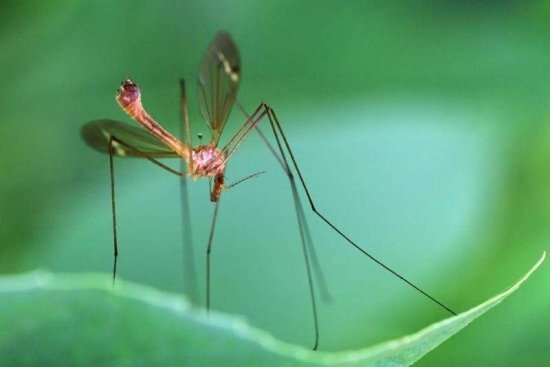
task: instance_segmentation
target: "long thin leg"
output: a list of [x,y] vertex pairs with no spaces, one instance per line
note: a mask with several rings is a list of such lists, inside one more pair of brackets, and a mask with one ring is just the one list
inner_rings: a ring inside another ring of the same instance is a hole
[[250,125],[255,125],[254,121],[260,120],[256,116],[262,109],[265,115],[266,111],[263,105],[261,105],[249,116],[247,116],[247,120],[241,127],[234,135],[222,150],[222,153],[225,154],[232,145],[237,145],[233,143],[243,140],[245,134],[248,129],[249,131]]
[[[185,292],[189,297],[192,304],[198,304],[198,297],[197,278],[194,260],[194,252],[192,238],[192,234],[191,213],[189,199],[188,188],[186,178],[180,181],[180,200],[182,215],[182,232],[183,238],[182,249],[184,273]],[[187,101],[185,87],[185,81],[180,78],[180,96],[181,130],[180,135],[184,143],[192,149],[192,137],[188,113]],[[182,159],[180,162],[180,170],[183,172],[185,168],[185,163]],[[189,170],[193,172],[193,159],[189,159]]]
[[[190,299],[192,304],[198,304],[198,294],[196,270],[194,260],[194,251],[192,239],[191,210],[190,212],[189,197],[187,183],[187,179],[183,178],[180,181],[180,200],[182,212],[183,251],[183,259],[185,282],[185,287],[186,293]],[[183,171],[184,161],[181,163]]]
[[[223,165],[227,162],[237,150],[240,145],[249,134],[256,125],[267,115],[267,111],[262,103],[255,111],[252,115],[248,117],[246,121],[220,152],[218,157],[223,157]],[[212,160],[210,164],[204,169],[207,170],[212,167],[213,164],[218,161],[218,158]]]
[[141,156],[154,164],[171,173],[179,177],[185,177],[186,173],[178,171],[174,169],[159,161],[152,156],[144,152],[143,152],[129,144],[113,136],[110,139],[110,144],[115,142],[122,145],[133,152],[137,155]]
[[[304,215],[303,208],[297,189],[294,178],[285,157],[281,157],[265,136],[261,131],[258,125],[259,121],[253,126],[268,148],[280,164],[283,170],[288,177],[291,188],[299,230],[303,254],[304,254],[311,305],[315,336],[313,349],[316,350],[319,342],[319,325],[317,311],[316,298],[311,267],[312,262],[313,268],[321,293],[321,297],[325,300],[330,300],[330,294],[318,260],[306,219]],[[237,105],[246,117],[250,118],[243,106],[237,100]],[[256,110],[255,114],[261,109],[267,112],[267,106],[263,104]]]
[[136,148],[113,136],[111,136],[108,140],[110,176],[111,198],[112,219],[113,229],[113,245],[114,253],[113,266],[112,281],[114,287],[116,276],[118,257],[118,239],[117,230],[116,211],[115,188],[114,161],[114,143],[122,145],[136,154],[142,156],[163,169],[182,178],[184,180],[185,173],[177,171],[157,160],[153,157],[146,153],[141,151]]
[[[193,147],[192,142],[192,137],[190,124],[188,111],[187,96],[186,98],[185,80],[180,78],[180,117],[182,121],[181,131],[180,135],[184,143],[192,150]],[[190,171],[193,171],[193,159],[189,159],[189,165]],[[189,153],[192,154],[192,151]]]
[[302,245],[302,249],[304,257],[306,268],[310,297],[314,327],[314,341],[313,350],[317,350],[319,342],[319,327],[317,311],[315,289],[313,283],[311,272],[310,260],[310,256],[308,252],[308,247],[306,244],[306,240],[304,228],[304,223],[303,219],[300,215],[300,210],[299,206],[301,205],[299,200],[298,193],[295,187],[292,187],[292,191],[299,228]]
[[293,193],[293,197],[296,203],[296,209],[298,220],[302,222],[303,231],[304,233],[305,243],[308,249],[313,267],[315,276],[317,280],[322,300],[329,303],[332,298],[328,287],[326,279],[320,265],[320,262],[317,255],[313,241],[305,215],[301,200],[298,193],[294,178],[289,180]]
[[211,255],[213,240],[217,218],[220,199],[215,204],[212,220],[210,232],[208,242],[206,253],[206,306],[207,312],[209,312],[211,303]]
[[[258,107],[252,115],[248,115],[244,110],[240,104],[238,104],[248,119],[222,150],[220,154],[225,155],[224,162],[229,160],[252,130],[256,129],[260,134],[270,149],[281,164],[288,177],[291,185],[302,245],[302,249],[304,254],[312,311],[314,325],[315,339],[313,349],[316,350],[318,346],[319,336],[319,331],[316,300],[310,261],[310,255],[313,262],[322,293],[324,299],[329,299],[330,297],[322,272],[318,263],[318,259],[311,241],[311,237],[307,223],[303,214],[303,209],[291,171],[285,156],[282,154],[280,158],[264,135],[257,129],[258,125],[265,116],[269,116],[269,107],[262,103]],[[209,307],[209,292],[210,282],[207,280],[207,307]],[[209,277],[209,268],[210,260],[208,251],[207,258],[207,277]]]
[[[304,236],[300,238],[305,238],[311,257],[315,278],[317,279],[319,288],[321,292],[321,296],[324,301],[330,301],[331,297],[329,289],[318,258],[304,213],[302,203],[299,194],[293,197],[293,200],[297,201],[296,212],[299,222],[301,221],[302,225],[299,224],[300,231],[304,230]],[[297,192],[295,180],[287,161],[281,157],[262,131],[258,125],[255,125],[255,130],[279,163],[287,176],[292,190]],[[249,115],[246,111],[241,103],[237,100],[236,103],[238,107],[245,116],[249,119]]]
[[225,156],[224,163],[228,161],[237,150],[242,143],[245,139],[250,133],[261,121],[267,114],[267,111],[264,109],[259,115],[256,119],[250,119],[250,123],[247,122],[244,126],[248,126],[247,127],[239,138],[235,142],[233,146],[228,145],[223,149],[227,151],[227,155]]
[[110,179],[111,205],[112,213],[113,239],[113,246],[114,254],[113,261],[112,282],[113,287],[115,283],[118,255],[118,240],[117,231],[116,212],[115,189],[114,163],[113,144],[113,138],[109,138],[109,157]]
[[376,258],[353,241],[339,229],[321,213],[316,208],[312,198],[303,178],[289,144],[275,113],[273,109],[267,106],[269,120],[283,159],[285,155],[278,135],[280,134],[285,147],[291,159],[293,166],[297,173],[303,188],[305,192],[313,212],[323,221],[351,245],[379,265],[415,289],[450,313],[456,315],[454,311],[432,296],[386,265]]

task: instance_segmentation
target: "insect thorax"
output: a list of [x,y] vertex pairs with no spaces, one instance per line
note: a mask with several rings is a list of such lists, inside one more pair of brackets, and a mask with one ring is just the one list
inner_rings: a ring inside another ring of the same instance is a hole
[[224,172],[225,167],[224,158],[219,149],[210,145],[201,145],[193,148],[191,152],[191,161],[188,167],[188,175],[189,175],[196,179],[202,177],[207,176],[211,177]]

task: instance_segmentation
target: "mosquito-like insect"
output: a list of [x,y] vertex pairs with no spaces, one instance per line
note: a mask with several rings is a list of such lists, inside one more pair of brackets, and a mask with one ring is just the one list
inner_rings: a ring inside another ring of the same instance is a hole
[[[227,32],[219,32],[204,55],[198,75],[199,99],[201,113],[209,128],[212,139],[208,144],[193,146],[189,121],[184,81],[180,80],[181,97],[180,101],[183,135],[181,140],[172,135],[151,117],[144,108],[141,101],[141,92],[137,84],[128,79],[122,82],[115,99],[125,112],[142,126],[145,130],[117,121],[107,119],[90,121],[82,127],[81,134],[86,143],[93,148],[109,155],[114,254],[113,267],[113,283],[116,275],[118,252],[115,199],[114,156],[145,158],[165,170],[181,178],[184,216],[189,217],[186,180],[205,178],[211,182],[210,200],[215,204],[206,253],[206,309],[211,307],[211,253],[220,199],[223,191],[249,178],[256,177],[258,172],[229,185],[225,181],[225,171],[228,162],[248,135],[255,129],[282,167],[289,180],[294,200],[302,249],[306,268],[314,329],[313,350],[317,349],[319,341],[319,328],[313,274],[317,278],[323,296],[328,297],[328,292],[313,245],[311,236],[305,217],[294,176],[296,174],[304,191],[312,211],[350,245],[382,267],[452,314],[457,315],[451,309],[370,254],[347,236],[317,209],[280,123],[273,109],[265,103],[260,104],[252,114],[247,114],[243,106],[235,99],[240,80],[240,61],[237,47]],[[246,121],[224,147],[220,149],[217,144],[234,103],[246,117]],[[186,267],[188,282],[185,289],[193,293],[194,268],[192,261],[192,248],[190,240],[190,222],[184,219],[184,250],[187,260]],[[187,168],[179,172],[156,159],[168,157],[180,158]],[[274,137],[276,148],[269,141],[258,125],[266,116]]]

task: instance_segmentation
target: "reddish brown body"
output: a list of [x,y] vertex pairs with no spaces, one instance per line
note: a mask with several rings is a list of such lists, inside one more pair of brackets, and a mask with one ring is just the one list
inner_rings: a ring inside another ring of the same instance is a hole
[[223,173],[225,169],[225,156],[219,149],[211,145],[202,145],[202,146],[193,147],[190,159],[188,162],[188,170],[187,175],[195,179],[203,177],[212,177],[220,173]]
[[203,145],[192,149],[191,157],[186,174],[194,179],[197,179],[203,177],[214,177],[214,185],[210,196],[211,202],[217,202],[225,186],[224,184],[225,158],[224,154],[219,149],[212,145]]
[[138,86],[129,79],[122,83],[117,95],[116,100],[126,113],[139,123],[153,135],[173,149],[180,157],[186,161],[188,167],[185,175],[194,179],[198,179],[204,177],[210,178],[214,177],[214,185],[210,197],[211,201],[217,202],[224,188],[224,175],[226,159],[225,154],[213,144],[204,145],[193,147],[188,146],[172,135],[153,119],[146,111],[143,107],[141,101],[141,94]]
[[225,177],[223,173],[218,173],[220,174],[216,174],[214,181],[214,186],[210,196],[210,200],[213,202],[218,202],[219,199],[222,191],[224,189],[225,185],[224,181]]

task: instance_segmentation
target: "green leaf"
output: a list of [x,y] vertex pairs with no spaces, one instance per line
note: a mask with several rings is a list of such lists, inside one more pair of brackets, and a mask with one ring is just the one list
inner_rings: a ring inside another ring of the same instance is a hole
[[147,287],[121,282],[113,289],[109,278],[102,275],[87,275],[59,276],[40,272],[0,279],[0,366],[7,366],[263,366],[406,366],[413,363],[511,294],[538,268],[545,258],[544,253],[533,268],[508,290],[465,312],[432,325],[414,334],[362,350],[336,353],[315,352],[279,341],[262,331],[253,328],[240,319],[215,313],[208,315],[202,310],[194,309],[180,296],[163,293]]

